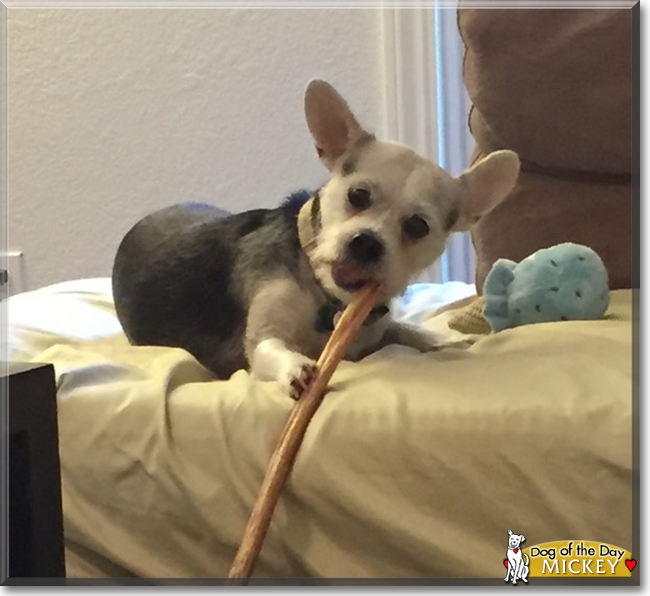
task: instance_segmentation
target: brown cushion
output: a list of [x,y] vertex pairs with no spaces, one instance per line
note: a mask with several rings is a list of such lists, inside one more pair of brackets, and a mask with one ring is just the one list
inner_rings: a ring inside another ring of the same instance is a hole
[[473,231],[473,239],[477,254],[476,284],[481,294],[484,280],[492,265],[499,258],[508,258],[518,262],[539,249],[565,242],[573,242],[589,246],[600,255],[608,270],[609,280],[611,289],[631,288],[632,265],[631,220],[631,191],[628,185],[579,183],[523,172],[519,178],[517,186],[509,198],[476,224]]
[[473,106],[468,124],[477,142],[476,157],[504,147],[516,151],[522,159],[522,174],[512,195],[473,229],[473,239],[477,254],[477,287],[480,293],[486,274],[497,257],[520,260],[537,250],[567,240],[589,245],[599,253],[608,268],[612,288],[631,288],[631,53],[631,10],[560,9],[556,10],[524,9],[493,10],[459,9],[459,29],[465,44],[464,78]]

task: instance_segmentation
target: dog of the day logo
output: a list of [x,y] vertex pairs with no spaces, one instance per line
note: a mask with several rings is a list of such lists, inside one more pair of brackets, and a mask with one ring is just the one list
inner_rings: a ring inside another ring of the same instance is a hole
[[508,531],[509,536],[507,553],[503,563],[507,569],[506,582],[511,581],[515,585],[520,579],[526,583],[531,578],[560,577],[564,578],[577,577],[583,578],[588,577],[596,578],[609,577],[630,577],[637,563],[630,552],[624,549],[610,544],[583,540],[568,540],[544,543],[520,549],[519,545],[525,541],[525,537]]

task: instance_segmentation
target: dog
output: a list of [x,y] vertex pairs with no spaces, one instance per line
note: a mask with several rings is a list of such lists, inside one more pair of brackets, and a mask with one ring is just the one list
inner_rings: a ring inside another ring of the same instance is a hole
[[525,541],[525,536],[515,534],[510,530],[508,530],[509,537],[508,541],[507,558],[507,573],[504,581],[507,583],[510,577],[512,578],[512,584],[516,586],[518,578],[522,580],[526,583],[528,583],[527,577],[529,573],[529,556],[523,553],[519,545]]
[[372,281],[381,284],[380,299],[345,358],[355,361],[386,345],[397,343],[423,351],[436,349],[436,338],[418,329],[391,321],[388,302],[402,293],[411,279],[435,262],[451,232],[465,230],[500,203],[513,189],[521,165],[516,154],[505,150],[493,152],[456,178],[401,143],[382,141],[363,128],[342,96],[328,83],[314,79],[307,85],[304,97],[305,118],[319,157],[329,172],[329,180],[316,191],[298,190],[275,209],[258,209],[224,217],[210,205],[183,204],[164,208],[137,222],[120,243],[114,260],[112,283],[117,315],[130,342],[136,345],[160,345],[184,348],[219,378],[228,379],[234,371],[247,367],[255,378],[279,382],[281,388],[297,399],[315,373],[317,359],[339,314],[362,286]]

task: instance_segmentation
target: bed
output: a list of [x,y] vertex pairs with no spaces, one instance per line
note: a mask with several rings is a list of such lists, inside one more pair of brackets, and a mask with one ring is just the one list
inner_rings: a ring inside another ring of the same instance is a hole
[[[476,143],[474,158],[504,147],[518,152],[523,165],[516,188],[508,199],[477,223],[471,233],[477,260],[477,288],[497,258],[520,260],[536,250],[562,242],[579,242],[594,247],[607,266],[613,294],[604,320],[529,325],[493,334],[467,335],[449,325],[473,298],[473,285],[412,285],[396,307],[396,317],[442,334],[453,346],[426,355],[392,345],[356,363],[343,363],[332,378],[330,390],[310,426],[274,516],[255,571],[256,578],[503,578],[508,529],[526,536],[526,546],[561,540],[590,540],[633,549],[632,388],[632,288],[638,288],[638,271],[632,263],[631,154],[631,10],[540,10],[492,11],[462,7],[457,22],[465,46],[464,77],[472,105],[468,123]],[[179,349],[129,346],[116,319],[108,278],[66,282],[8,299],[10,359],[53,363],[56,370],[67,572],[69,577],[223,578],[233,558],[274,447],[293,403],[274,383],[254,381],[243,369],[227,381],[214,380],[190,355]]]
[[[465,336],[447,326],[458,305],[472,299],[474,288],[466,284],[413,285],[395,307],[396,316],[444,335],[451,342],[473,339],[472,347],[453,346],[427,355],[393,345],[356,363],[344,362],[334,375],[329,392],[310,427],[276,511],[253,577],[264,578],[502,578],[508,530],[526,534],[527,546],[566,538],[601,541],[632,550],[632,292],[614,290],[605,320],[529,325],[491,335]],[[218,578],[227,574],[274,446],[293,403],[274,383],[254,381],[245,370],[226,381],[215,380],[187,353],[179,349],[129,346],[116,318],[108,278],[67,282],[9,298],[9,359],[53,363],[56,369],[67,577]]]

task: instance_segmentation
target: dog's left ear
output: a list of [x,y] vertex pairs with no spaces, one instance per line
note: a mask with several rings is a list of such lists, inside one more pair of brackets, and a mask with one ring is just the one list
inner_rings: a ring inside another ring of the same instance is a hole
[[520,542],[524,542],[525,541],[525,537],[524,535],[520,535]]
[[359,123],[345,100],[330,84],[321,80],[311,80],[308,85],[305,92],[305,116],[319,156],[327,168],[331,170],[338,159],[350,149],[355,142],[368,134]]
[[520,160],[516,153],[506,150],[501,150],[489,154],[458,177],[461,191],[461,198],[460,215],[453,229],[457,231],[467,230],[481,217],[492,210],[507,197],[514,187],[520,170]]

